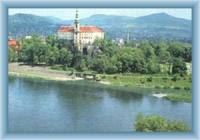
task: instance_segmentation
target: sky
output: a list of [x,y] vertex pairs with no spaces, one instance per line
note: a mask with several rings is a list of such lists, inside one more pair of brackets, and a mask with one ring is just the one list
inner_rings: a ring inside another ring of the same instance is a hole
[[59,18],[63,20],[69,20],[74,19],[75,15],[75,11],[78,9],[79,10],[79,17],[82,18],[86,18],[92,15],[98,14],[113,15],[121,15],[125,16],[136,17],[143,16],[156,13],[166,13],[175,17],[177,17],[191,20],[192,18],[192,10],[189,8],[122,8],[109,8],[105,9],[99,8],[77,8],[77,9],[71,8],[9,8],[8,14],[11,15],[18,13],[33,14],[33,15],[46,16],[51,16]]

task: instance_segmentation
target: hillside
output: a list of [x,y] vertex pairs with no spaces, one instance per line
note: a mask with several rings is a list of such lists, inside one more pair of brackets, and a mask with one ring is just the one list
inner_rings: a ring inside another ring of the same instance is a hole
[[[80,23],[83,25],[95,25],[101,27],[105,31],[108,38],[125,38],[127,33],[130,33],[132,39],[168,39],[187,40],[191,40],[192,34],[192,25],[190,20],[183,19],[174,17],[164,13],[159,13],[157,14],[153,14],[136,18],[132,17],[123,16],[105,15],[101,14],[89,16],[88,18],[80,19]],[[18,37],[28,35],[35,33],[40,34],[45,36],[56,33],[56,30],[62,25],[69,25],[73,23],[73,20],[63,20],[53,17],[46,17],[38,16],[27,14],[17,14],[9,16],[9,32],[12,32],[12,36]]]

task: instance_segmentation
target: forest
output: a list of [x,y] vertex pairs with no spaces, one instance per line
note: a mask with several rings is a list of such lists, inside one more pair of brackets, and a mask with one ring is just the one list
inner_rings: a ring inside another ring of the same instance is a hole
[[41,39],[38,35],[33,35],[31,39],[26,39],[24,38],[20,40],[21,47],[20,51],[16,53],[13,49],[9,48],[9,62],[22,62],[26,64],[33,65],[37,65],[58,66],[64,70],[71,68],[81,72],[86,71],[92,71],[98,73],[114,74],[119,73],[135,73],[148,74],[163,73],[174,74],[178,73],[181,74],[185,74],[187,70],[186,63],[192,63],[192,45],[188,43],[184,43],[175,41],[166,41],[162,40],[156,41],[131,41],[127,42],[120,46],[115,42],[109,39],[99,40],[97,39],[92,45],[92,47],[85,49],[81,52],[74,51],[73,47],[67,43],[63,40],[59,40],[56,36],[52,35],[48,36],[45,40]]

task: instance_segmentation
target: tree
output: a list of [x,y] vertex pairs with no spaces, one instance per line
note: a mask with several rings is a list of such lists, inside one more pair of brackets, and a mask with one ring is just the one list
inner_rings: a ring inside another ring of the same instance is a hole
[[77,68],[81,71],[87,71],[88,69],[88,64],[86,59],[85,58],[81,60],[80,63],[79,68]]
[[117,57],[119,62],[121,62],[122,68],[122,72],[141,72],[141,73],[145,71],[144,69],[145,67],[145,61],[143,52],[139,49],[135,48],[121,48],[116,54]]
[[44,42],[38,37],[40,36],[34,35],[33,35],[31,39],[27,39],[23,40],[22,44],[22,48],[19,55],[20,56],[20,60],[27,63],[34,64],[34,65],[36,64],[40,64],[45,63],[47,54],[48,54],[48,49],[49,49],[48,45],[44,44]]
[[57,47],[48,46],[48,50],[47,48],[48,52],[45,60],[46,64],[51,65],[56,64],[58,61],[60,56],[59,51]]
[[12,49],[9,47],[8,50],[9,50],[8,57],[9,58],[9,62],[16,62],[18,59],[17,53]]
[[59,46],[59,42],[58,38],[54,35],[50,35],[46,38],[46,42],[49,46],[53,46],[58,47]]
[[192,58],[192,46],[190,44],[177,42],[172,42],[174,43],[171,43],[169,48],[168,49],[171,55],[172,56],[174,57],[183,59],[184,61],[191,62]]
[[144,54],[146,61],[150,60],[151,59],[153,58],[151,57],[155,57],[154,49],[153,48],[149,43],[146,42],[142,44],[141,45],[140,47]]
[[73,55],[69,50],[65,48],[61,48],[59,52],[60,56],[59,59],[59,63],[65,66],[71,66],[73,57]]
[[187,70],[186,63],[184,62],[179,58],[175,58],[173,62],[172,71],[173,74],[179,73],[180,74],[185,74]]
[[93,58],[93,60],[91,68],[96,71],[100,73],[105,73],[106,71],[106,67],[108,62],[108,58],[105,54],[101,54],[96,56]]

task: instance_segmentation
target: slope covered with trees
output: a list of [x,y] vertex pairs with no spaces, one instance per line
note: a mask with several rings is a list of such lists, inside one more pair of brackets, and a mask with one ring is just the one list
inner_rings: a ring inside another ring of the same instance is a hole
[[[160,13],[156,14],[153,14],[141,17],[136,17],[138,18],[124,16],[108,15],[93,15],[87,18],[80,19],[80,23],[83,25],[95,25],[101,28],[105,31],[107,38],[111,39],[120,38],[126,39],[127,32],[129,32],[131,40],[141,40],[145,39],[152,40],[162,39],[173,40],[179,40],[187,42],[191,42],[192,34],[192,25],[190,20],[178,18],[168,15],[164,13]],[[35,33],[39,34],[43,36],[47,36],[56,33],[57,29],[62,25],[68,25],[73,24],[73,20],[62,20],[52,17],[45,17],[33,15],[25,14],[18,14],[14,15],[10,15],[8,21],[9,32],[11,32],[13,36],[18,38]]]

